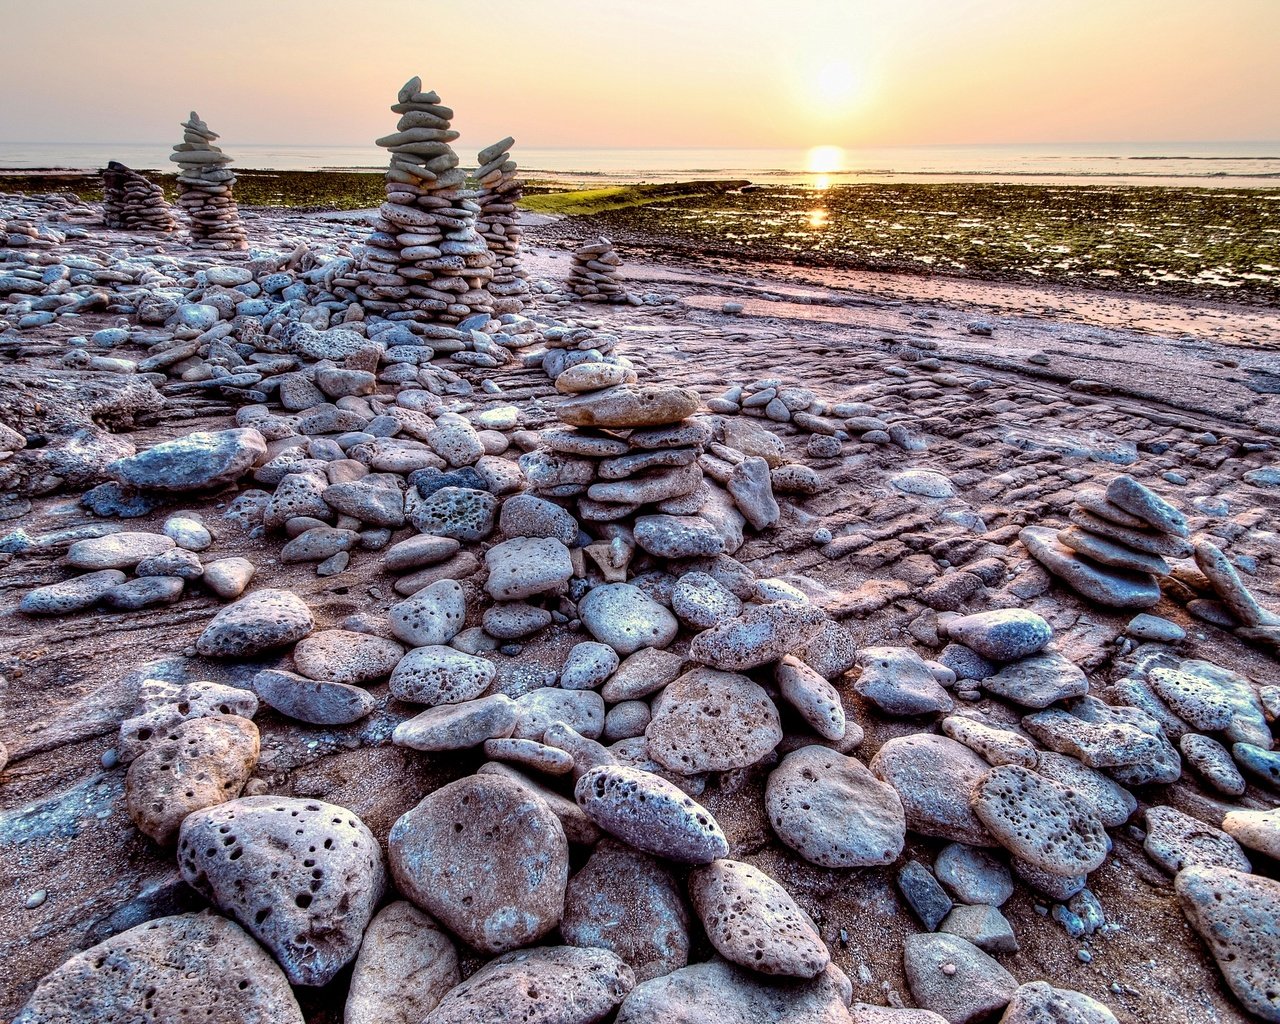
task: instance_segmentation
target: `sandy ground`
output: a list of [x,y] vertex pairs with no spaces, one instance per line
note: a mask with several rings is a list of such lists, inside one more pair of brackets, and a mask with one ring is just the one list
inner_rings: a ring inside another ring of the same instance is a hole
[[[1024,603],[1055,625],[1059,649],[1089,668],[1096,688],[1117,674],[1117,640],[1128,617],[1091,607],[1045,577],[1012,542],[1020,524],[1062,522],[1074,489],[1115,474],[1119,457],[1190,513],[1197,498],[1227,496],[1230,513],[1197,522],[1257,569],[1248,579],[1264,601],[1280,607],[1280,578],[1273,532],[1280,494],[1241,483],[1244,471],[1273,463],[1280,428],[1280,321],[1274,311],[928,278],[717,264],[675,267],[624,255],[633,291],[670,296],[665,304],[564,309],[621,335],[621,351],[647,366],[653,378],[695,386],[709,398],[731,383],[774,376],[809,387],[824,398],[869,401],[901,418],[926,445],[919,451],[850,443],[841,459],[816,464],[830,486],[813,498],[785,501],[781,527],[750,539],[738,557],[762,576],[783,576],[822,596],[863,644],[918,644],[906,627],[925,609],[910,595],[936,574],[938,507],[893,491],[887,476],[913,466],[951,475],[959,493],[944,509],[978,517],[965,542],[1009,555]],[[9,684],[0,734],[13,760],[0,779],[0,954],[9,982],[0,988],[0,1019],[19,1008],[37,979],[73,952],[142,920],[199,903],[177,878],[172,856],[140,836],[123,810],[123,769],[101,767],[142,677],[248,680],[258,665],[219,665],[192,657],[194,641],[217,606],[199,595],[159,610],[34,622],[13,611],[23,592],[63,577],[57,549],[0,564],[0,668]],[[1115,830],[1116,853],[1090,880],[1111,925],[1088,940],[1072,940],[1023,886],[1006,909],[1023,949],[1001,960],[1023,982],[1042,978],[1101,998],[1122,1021],[1232,1024],[1246,1019],[1174,902],[1170,880],[1147,859],[1134,832]],[[896,896],[891,869],[834,871],[809,866],[772,839],[759,798],[768,764],[730,774],[704,798],[729,835],[734,855],[768,869],[812,914],[860,1000],[910,1003],[899,951],[903,937],[919,927]],[[473,758],[423,756],[388,745],[389,730],[413,710],[388,699],[385,684],[374,688],[381,706],[370,718],[344,729],[299,728],[267,710],[256,718],[264,736],[260,775],[275,793],[321,797],[356,810],[382,841],[397,816],[439,784],[475,769]],[[218,517],[232,494],[192,503],[217,534],[210,556],[245,555],[259,565],[255,586],[291,587],[305,597],[322,629],[358,612],[381,615],[396,598],[375,554],[359,554],[345,573],[321,580],[307,567],[278,564],[279,539],[251,540]],[[1275,680],[1275,660],[1165,601],[1154,610],[1188,627],[1190,651],[1264,680]],[[34,499],[30,512],[8,524],[36,536],[93,522],[70,494]],[[559,660],[581,636],[555,626],[499,667],[508,676]],[[161,419],[132,436],[140,447],[190,429],[226,426],[227,412],[189,405],[186,419]],[[885,738],[921,727],[871,714],[845,682],[840,691],[868,734],[857,756],[867,761]],[[493,371],[510,398],[534,414],[553,389],[540,370]],[[1188,778],[1153,797],[1210,820],[1223,809]],[[317,220],[274,214],[249,222],[254,240],[307,235]],[[809,539],[817,526],[871,537],[854,553],[830,560]],[[534,227],[529,262],[534,278],[560,279],[569,264],[564,248],[539,246]],[[330,989],[298,993],[310,1020],[338,1021],[342,977]],[[911,836],[907,854],[929,861],[940,845]],[[805,437],[783,426],[789,451],[801,462]],[[1251,789],[1243,804],[1269,807],[1275,798]],[[975,319],[994,325],[990,339],[968,333]],[[158,529],[167,510],[128,524]],[[1185,487],[1160,481],[1165,471],[1184,474]],[[917,369],[920,356],[939,358],[941,369]],[[740,315],[721,312],[726,299],[744,303]],[[89,316],[81,331],[111,322]]]

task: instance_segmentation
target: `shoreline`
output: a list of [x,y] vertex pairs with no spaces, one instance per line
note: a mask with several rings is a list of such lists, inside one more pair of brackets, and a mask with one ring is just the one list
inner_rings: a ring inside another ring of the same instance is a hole
[[[604,178],[583,189],[530,174],[522,209],[555,218],[539,230],[545,240],[568,244],[602,234],[658,262],[720,259],[848,272],[881,272],[992,283],[1063,284],[1109,294],[1184,298],[1271,308],[1280,306],[1280,239],[1267,234],[1280,193],[1267,188],[1231,190],[1198,186],[1019,184],[978,181],[833,184],[825,189],[743,179],[701,179],[666,183],[608,184]],[[382,171],[270,171],[238,169],[236,198],[244,210],[322,213],[369,211],[382,202]],[[31,194],[66,190],[89,202],[101,199],[98,173],[0,170],[0,191]],[[146,176],[171,193],[175,175],[149,172]]]

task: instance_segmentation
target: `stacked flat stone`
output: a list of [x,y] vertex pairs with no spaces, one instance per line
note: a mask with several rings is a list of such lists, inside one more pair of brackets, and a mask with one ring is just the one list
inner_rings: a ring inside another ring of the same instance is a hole
[[508,137],[479,153],[476,176],[480,187],[477,199],[480,207],[479,230],[494,258],[494,275],[488,289],[494,300],[494,313],[519,313],[529,297],[528,274],[522,267],[519,254],[522,231],[518,224],[517,205],[522,195],[523,182],[517,175],[517,165],[510,157],[510,148],[515,139]]
[[178,188],[178,205],[189,219],[193,246],[227,250],[247,249],[247,241],[232,192],[236,178],[228,166],[233,160],[213,143],[220,137],[193,111],[182,125],[184,132],[183,142],[175,146],[169,160],[179,165]]
[[160,186],[134,170],[116,161],[110,161],[102,173],[104,188],[103,219],[106,227],[116,229],[170,232],[177,228],[176,220]]
[[1040,527],[1025,527],[1019,536],[1033,557],[1080,594],[1105,606],[1120,608],[1142,608],[1154,606],[1160,599],[1159,578],[1171,572],[1166,558],[1185,558],[1193,554],[1186,519],[1178,510],[1129,475],[1114,478],[1104,491],[1082,491],[1069,514],[1071,526],[1058,530]]
[[493,274],[493,258],[475,226],[480,207],[461,189],[466,177],[450,144],[459,134],[449,128],[453,114],[434,91],[423,93],[420,77],[406,82],[391,110],[401,115],[396,132],[376,141],[392,154],[386,178],[386,196],[356,275],[356,294],[365,310],[412,325],[430,323],[457,324],[473,315],[493,313],[493,300],[487,289]]
[[568,280],[568,287],[583,300],[593,302],[623,303],[629,301],[625,286],[618,279],[622,262],[609,239],[603,236],[579,247],[573,254]]

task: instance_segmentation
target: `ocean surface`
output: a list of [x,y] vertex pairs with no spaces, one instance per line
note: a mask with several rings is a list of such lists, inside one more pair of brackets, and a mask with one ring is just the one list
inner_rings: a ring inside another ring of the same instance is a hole
[[[688,180],[692,178],[744,178],[767,184],[828,185],[853,182],[970,181],[1116,184],[1217,187],[1280,187],[1280,141],[1229,143],[1124,143],[846,148],[826,146],[804,149],[515,148],[514,154],[527,177],[599,184]],[[0,169],[99,168],[114,158],[138,169],[173,169],[168,157],[170,143],[50,143],[0,142]],[[371,144],[346,146],[238,144],[231,140],[225,145],[241,168],[281,170],[382,169],[386,154]],[[466,154],[465,139],[455,145]]]

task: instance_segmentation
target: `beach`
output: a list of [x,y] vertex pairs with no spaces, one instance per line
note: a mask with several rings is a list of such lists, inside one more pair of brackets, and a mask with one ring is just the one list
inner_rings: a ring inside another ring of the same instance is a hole
[[[583,217],[524,212],[523,264],[535,289],[529,313],[606,337],[643,377],[712,401],[756,382],[813,395],[814,408],[857,407],[834,457],[795,421],[723,416],[769,426],[785,461],[820,474],[818,488],[779,493],[780,519],[770,530],[750,531],[733,556],[751,578],[795,589],[858,649],[917,644],[941,657],[947,614],[977,608],[1026,608],[1052,628],[1055,650],[1108,686],[1166,647],[1131,636],[1132,611],[1104,608],[1060,585],[1020,545],[1023,526],[1066,524],[1075,495],[1135,469],[1249,571],[1247,584],[1264,604],[1280,604],[1268,470],[1280,432],[1280,329],[1266,289],[1122,290],[1112,281],[1027,280],[1007,258],[986,279],[906,263],[907,245],[856,270],[829,253],[809,260],[779,231],[758,244],[730,244],[705,225],[720,210],[735,224],[753,219],[754,197],[699,187],[693,196],[627,193],[591,203],[633,203]],[[219,492],[191,492],[105,520],[80,503],[107,459],[183,436],[273,420],[247,418],[242,368],[222,379],[193,373],[137,372],[174,344],[168,329],[141,327],[106,336],[123,318],[94,309],[3,335],[4,372],[22,397],[9,416],[52,439],[45,462],[31,451],[10,465],[0,581],[9,623],[0,647],[10,680],[1,738],[8,749],[0,839],[10,852],[0,878],[13,897],[0,906],[12,983],[0,1011],[11,1014],[63,959],[133,922],[199,907],[165,852],[136,831],[115,749],[147,679],[206,679],[245,688],[268,661],[196,658],[192,646],[224,603],[192,584],[178,603],[37,618],[12,610],[24,595],[65,578],[68,543],[118,529],[155,534],[179,510],[206,523],[215,540],[203,559],[245,559],[255,567],[254,589],[297,594],[323,636],[377,628],[405,592],[377,552],[355,548],[333,576],[282,556],[280,533],[253,529],[244,511],[280,479],[265,473]],[[1089,889],[1107,910],[1106,931],[1084,938],[1041,916],[1048,899],[1023,886],[1002,909],[1021,946],[1003,959],[1012,971],[1095,997],[1132,1019],[1215,1024],[1245,1020],[1135,830],[1120,828]],[[816,867],[773,838],[762,795],[777,758],[725,773],[698,794],[741,856],[764,868],[806,907],[857,1001],[881,1004],[911,990],[899,948],[916,927],[896,906],[895,867],[864,867],[853,876]],[[272,795],[348,807],[385,844],[393,824],[433,790],[479,776],[480,750],[425,757],[387,740],[411,711],[381,681],[368,683],[377,710],[350,725],[305,726],[266,708],[256,716],[262,746],[256,776]],[[312,180],[280,205],[244,204],[242,223],[253,257],[202,252],[177,238],[113,231],[63,213],[62,264],[165,268],[189,295],[217,301],[208,275],[261,280],[352,251],[370,232],[370,213],[338,208]],[[493,368],[444,359],[436,398],[473,417],[513,413],[522,430],[551,430],[560,394],[538,357]],[[1155,610],[1224,668],[1264,681],[1275,665],[1266,643],[1244,641],[1230,618],[1198,618],[1172,584]],[[503,692],[517,697],[555,675],[583,633],[566,620],[485,654]],[[604,229],[614,234],[631,303],[582,303],[563,289],[573,250]],[[917,730],[913,719],[883,714],[850,687],[842,698],[865,734],[857,753],[864,759]],[[1165,788],[1161,802],[1221,821],[1220,804],[1189,776]],[[337,1021],[344,980],[296,991],[308,1020]],[[439,579],[462,579],[478,621],[477,563],[449,562]],[[800,209],[818,197],[785,189],[753,194],[765,205]],[[52,421],[39,396],[54,380],[76,398]],[[928,862],[938,842],[911,833],[903,856]],[[292,419],[270,447],[272,458],[298,442]],[[981,706],[1012,729],[1017,715],[986,698]],[[254,174],[243,174],[236,190],[253,196]],[[1252,786],[1243,806],[1265,805]],[[139,399],[144,379],[159,389]],[[4,195],[10,213],[25,201]]]

